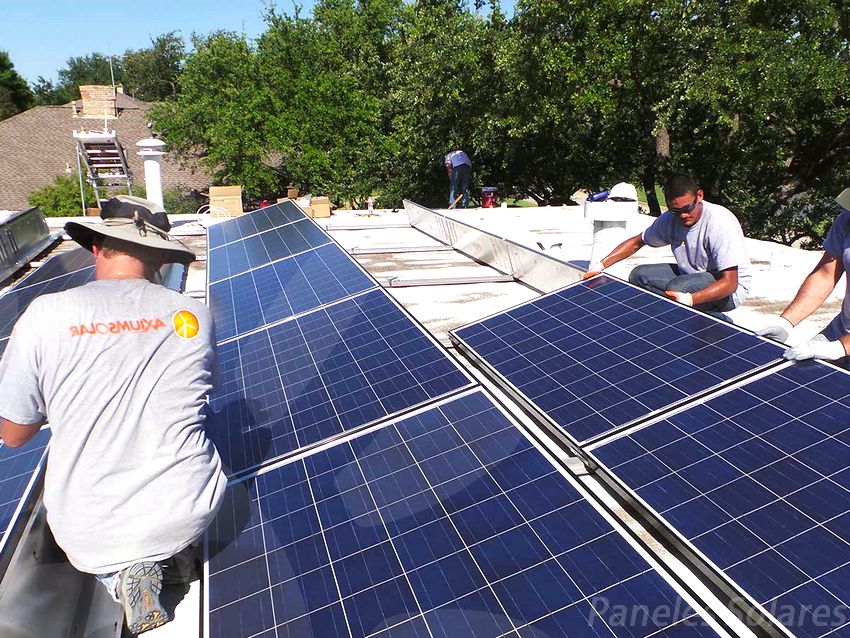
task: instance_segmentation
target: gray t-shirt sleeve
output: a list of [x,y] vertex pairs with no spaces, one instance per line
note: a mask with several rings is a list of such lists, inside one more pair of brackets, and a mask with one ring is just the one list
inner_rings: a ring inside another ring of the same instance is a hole
[[37,348],[39,340],[37,326],[33,320],[35,315],[31,309],[39,304],[37,299],[19,319],[14,328],[6,349],[0,362],[0,416],[19,424],[39,424],[47,415],[40,387],[37,370]]
[[823,249],[830,255],[834,257],[842,258],[847,237],[848,229],[850,229],[850,212],[845,210],[840,213],[831,226],[825,239],[823,245]]
[[654,221],[642,234],[642,241],[647,245],[654,247],[659,247],[672,244],[672,214],[668,212],[664,212],[661,216]]

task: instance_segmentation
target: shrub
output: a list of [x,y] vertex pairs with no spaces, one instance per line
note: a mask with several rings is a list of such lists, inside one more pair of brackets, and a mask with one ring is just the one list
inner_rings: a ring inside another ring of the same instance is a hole
[[[39,207],[46,216],[54,217],[79,216],[83,214],[81,201],[79,180],[78,176],[71,174],[60,174],[55,178],[53,183],[30,193],[28,199],[30,205]],[[84,182],[86,201],[87,206],[92,207],[96,205],[96,200],[94,190],[88,183]]]
[[200,207],[207,202],[197,192],[189,190],[180,186],[176,186],[166,189],[163,193],[164,207],[169,215],[176,214],[195,214]]

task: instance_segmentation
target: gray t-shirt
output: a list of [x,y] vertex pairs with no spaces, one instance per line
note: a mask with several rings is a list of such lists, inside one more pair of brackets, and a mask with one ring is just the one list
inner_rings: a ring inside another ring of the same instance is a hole
[[736,266],[738,270],[738,287],[732,296],[737,307],[749,296],[751,276],[750,261],[744,245],[744,236],[739,222],[732,212],[721,206],[704,201],[700,221],[689,228],[683,225],[677,216],[668,211],[664,212],[654,223],[643,232],[642,239],[645,244],[655,247],[670,245],[680,272],[684,274],[722,271]]
[[44,494],[48,522],[57,542],[77,569],[89,573],[110,573],[139,561],[167,559],[200,537],[214,517],[222,501],[226,484],[218,453],[204,431],[205,396],[211,391],[215,362],[212,319],[208,309],[199,302],[144,280],[99,280],[76,289],[37,298],[17,322],[0,365],[0,416],[21,424],[33,423],[47,415],[52,431]]
[[850,275],[846,275],[850,270],[850,212],[844,210],[838,216],[830,228],[824,242],[823,247],[826,253],[841,260],[845,272],[846,289],[841,311],[832,321],[823,332],[831,340],[836,340],[845,335],[850,334]]

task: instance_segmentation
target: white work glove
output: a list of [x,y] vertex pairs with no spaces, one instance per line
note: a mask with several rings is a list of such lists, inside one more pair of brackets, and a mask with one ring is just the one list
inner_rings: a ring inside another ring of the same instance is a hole
[[783,317],[778,317],[774,324],[757,331],[756,332],[757,335],[770,338],[782,342],[786,342],[794,328],[794,325],[789,321]]
[[819,334],[810,340],[788,349],[783,354],[784,359],[795,360],[818,359],[830,361],[836,360],[846,356],[845,348],[841,341],[829,341],[823,334]]
[[693,306],[693,297],[691,293],[676,291],[666,290],[665,293],[666,295],[674,300],[687,306]]
[[605,267],[601,261],[597,261],[590,264],[586,273],[582,277],[582,279],[587,279],[603,272]]

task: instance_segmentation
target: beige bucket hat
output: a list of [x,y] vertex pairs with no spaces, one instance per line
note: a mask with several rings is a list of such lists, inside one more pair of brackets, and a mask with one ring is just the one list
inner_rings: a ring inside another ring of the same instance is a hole
[[834,199],[840,206],[846,210],[850,211],[850,188],[846,188]]
[[64,229],[72,239],[91,252],[93,239],[97,236],[110,237],[160,251],[164,254],[166,263],[175,262],[190,264],[195,258],[195,254],[180,242],[168,236],[171,226],[164,209],[155,202],[137,197],[122,195],[110,199],[102,205],[101,214],[102,223],[67,222]]

